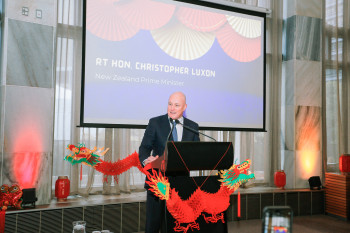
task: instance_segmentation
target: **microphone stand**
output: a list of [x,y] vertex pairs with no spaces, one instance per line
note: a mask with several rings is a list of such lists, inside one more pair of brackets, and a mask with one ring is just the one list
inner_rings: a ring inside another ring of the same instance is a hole
[[[167,137],[164,147],[164,153],[166,152],[165,151],[167,143],[169,139],[170,135],[172,132],[174,128],[173,120],[174,121],[172,118],[169,118],[169,120],[171,124],[171,129]],[[165,230],[167,233],[167,215],[166,200],[164,200],[164,218]],[[163,155],[165,160],[165,154],[164,154]],[[161,204],[161,200],[159,198],[159,200]],[[165,170],[164,172],[164,177],[165,175]],[[178,121],[177,119],[175,122]],[[161,227],[162,229],[162,226]]]
[[[172,126],[171,125],[171,129],[167,137],[165,145],[166,145],[166,144],[168,141],[171,133],[172,133],[174,126],[173,122],[174,120],[171,118],[169,118],[169,120]],[[175,122],[178,123],[176,121],[179,121],[177,120],[175,120]]]
[[201,132],[194,129],[183,124],[178,120],[176,120],[174,121],[178,124],[180,124],[185,128],[197,134],[200,134],[213,140],[215,141],[217,140],[203,133],[201,133]]

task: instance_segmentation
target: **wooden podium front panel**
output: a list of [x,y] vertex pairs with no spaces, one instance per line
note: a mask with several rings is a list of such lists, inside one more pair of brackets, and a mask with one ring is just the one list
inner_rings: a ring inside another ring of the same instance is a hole
[[342,217],[350,220],[350,175],[343,174],[337,173],[325,173],[326,180],[325,178],[326,183],[325,184],[326,188],[325,189],[326,193],[325,197],[326,203],[326,213],[328,213]]

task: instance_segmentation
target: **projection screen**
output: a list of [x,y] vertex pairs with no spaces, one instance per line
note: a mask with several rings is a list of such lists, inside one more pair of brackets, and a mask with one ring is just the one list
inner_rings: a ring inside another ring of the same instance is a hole
[[82,87],[81,96],[81,126],[102,127],[145,128],[150,118],[166,113],[169,95],[176,91],[182,91],[187,97],[187,108],[185,116],[199,123],[200,129],[213,129],[251,131],[265,131],[265,13],[245,10],[215,2],[195,1],[149,0],[86,0],[84,4],[83,47]]

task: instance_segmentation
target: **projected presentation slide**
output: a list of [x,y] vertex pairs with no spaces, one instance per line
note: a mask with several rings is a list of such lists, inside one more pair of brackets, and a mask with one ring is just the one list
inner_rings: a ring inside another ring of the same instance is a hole
[[[247,129],[263,130],[264,126],[264,87],[265,83],[264,54],[264,15],[233,12],[235,8],[214,4],[197,5],[175,1],[137,0],[86,0],[85,19],[84,74],[82,104],[83,115],[81,124],[118,125],[138,126],[147,125],[149,119],[155,116],[165,114],[169,95],[176,91],[182,91],[187,97],[187,108],[185,116],[199,123],[200,127]],[[212,8],[218,6],[223,9]]]

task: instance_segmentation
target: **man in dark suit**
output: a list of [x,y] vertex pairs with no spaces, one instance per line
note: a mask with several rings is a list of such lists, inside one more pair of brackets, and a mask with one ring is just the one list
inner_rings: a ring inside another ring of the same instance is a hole
[[[181,92],[174,92],[169,98],[168,103],[167,114],[150,119],[149,123],[145,131],[143,139],[139,149],[139,158],[142,165],[148,167],[153,162],[163,155],[165,149],[165,145],[172,126],[171,119],[175,122],[175,120],[179,120],[183,124],[197,131],[198,131],[198,124],[184,117],[183,114],[187,107],[185,95]],[[146,226],[145,233],[158,233],[160,228],[162,208],[158,197],[154,196],[151,191],[147,190],[146,215]],[[175,124],[173,132],[170,135],[169,141],[199,141],[199,135],[185,128],[183,128],[181,124]],[[145,183],[145,188],[148,189],[148,187]]]

